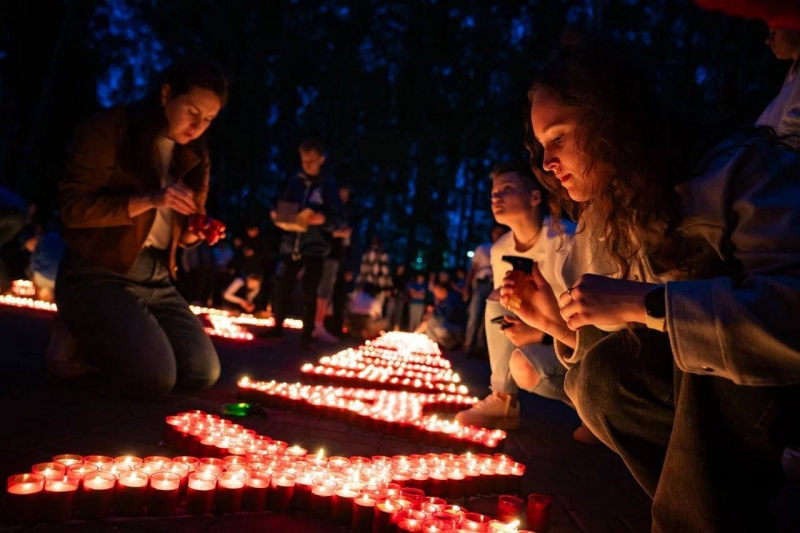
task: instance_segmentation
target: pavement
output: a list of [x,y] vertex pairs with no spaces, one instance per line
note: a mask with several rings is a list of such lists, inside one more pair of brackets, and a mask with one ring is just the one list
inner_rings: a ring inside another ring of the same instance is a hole
[[[217,386],[198,394],[172,394],[158,401],[146,402],[101,397],[91,390],[52,383],[44,378],[44,357],[49,337],[52,317],[50,313],[0,307],[0,397],[4,402],[0,426],[0,478],[5,479],[11,474],[28,471],[31,465],[62,453],[115,455],[180,455],[182,451],[163,444],[164,416],[193,408],[219,414],[222,404],[235,401],[236,381],[245,374],[253,378],[295,382],[301,379],[299,367],[339,348],[323,346],[301,351],[298,334],[292,331],[283,339],[257,339],[247,343],[215,339],[224,372]],[[636,533],[650,531],[650,501],[618,457],[604,446],[575,443],[571,435],[580,422],[574,411],[564,404],[524,393],[520,398],[523,418],[522,428],[509,433],[504,452],[527,465],[522,493],[544,493],[554,496],[549,533]],[[312,450],[324,448],[327,455],[387,455],[440,452],[445,450],[293,412],[266,409],[266,417],[249,416],[236,421],[271,437]],[[284,532],[330,532],[343,530],[307,515],[264,512],[202,517],[178,516],[166,518],[113,518],[98,522],[73,521],[64,525],[36,525],[31,531],[130,532],[244,532],[280,530]],[[486,395],[489,376],[488,362],[467,360],[461,352],[446,353],[474,396]],[[800,532],[800,486],[789,482],[777,505],[786,532]],[[468,509],[493,515],[497,498],[474,498],[463,503]],[[0,531],[22,531],[19,527],[0,525]]]

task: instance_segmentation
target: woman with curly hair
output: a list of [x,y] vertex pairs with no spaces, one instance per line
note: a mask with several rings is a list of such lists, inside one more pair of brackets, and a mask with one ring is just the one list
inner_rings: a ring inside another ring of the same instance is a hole
[[579,223],[563,273],[566,292],[556,295],[536,268],[532,276],[509,272],[501,290],[501,301],[527,323],[555,337],[558,356],[569,369],[564,386],[585,424],[622,459],[653,500],[653,532],[769,531],[767,504],[782,489],[781,453],[790,435],[789,421],[800,404],[800,332],[789,318],[800,313],[800,156],[766,128],[740,133],[712,149],[690,173],[676,155],[688,153],[671,141],[652,85],[620,50],[598,42],[570,45],[557,52],[529,92],[531,107],[528,146],[541,183],[549,190],[552,214],[566,213]]

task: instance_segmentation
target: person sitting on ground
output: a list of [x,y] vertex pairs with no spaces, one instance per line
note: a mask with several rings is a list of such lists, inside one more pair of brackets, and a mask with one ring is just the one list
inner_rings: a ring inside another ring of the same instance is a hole
[[434,303],[431,311],[421,324],[416,328],[415,332],[425,334],[439,345],[444,350],[452,349],[463,342],[464,324],[464,318],[463,303],[461,295],[450,290],[449,284],[436,282],[433,289]]
[[578,227],[562,273],[567,291],[554,290],[536,268],[532,275],[509,272],[501,289],[501,302],[527,323],[555,337],[558,357],[569,367],[564,386],[586,426],[619,455],[652,500],[653,532],[776,531],[768,504],[784,487],[780,458],[788,439],[796,435],[800,392],[800,330],[793,319],[800,313],[800,153],[766,127],[734,134],[706,154],[692,172],[684,168],[689,150],[701,140],[691,138],[692,123],[676,134],[652,80],[641,72],[640,63],[626,58],[630,47],[587,40],[558,50],[529,92],[531,137],[526,140],[533,164],[542,163],[542,182],[549,191],[553,214],[568,213],[577,217]]
[[83,355],[107,377],[102,382],[117,391],[144,398],[159,398],[174,389],[199,390],[213,386],[220,376],[220,362],[216,351],[201,322],[174,286],[177,248],[198,245],[202,237],[189,230],[188,219],[191,215],[204,215],[209,186],[210,166],[205,134],[227,99],[227,82],[220,68],[206,59],[185,58],[176,61],[164,72],[163,81],[148,97],[129,105],[117,105],[97,115],[78,128],[59,188],[60,211],[67,250],[60,262],[56,286],[56,300],[60,317],[75,337]]
[[[520,425],[520,411],[518,395],[520,389],[572,405],[564,390],[565,367],[557,360],[551,337],[519,320],[513,313],[505,310],[499,301],[499,292],[505,273],[512,269],[512,265],[503,260],[503,256],[516,256],[532,259],[546,278],[558,285],[562,268],[569,251],[574,225],[563,222],[563,235],[554,227],[542,203],[544,199],[543,187],[531,173],[529,165],[511,162],[498,164],[492,170],[491,208],[496,222],[508,226],[511,230],[498,237],[490,249],[490,259],[494,288],[486,299],[485,327],[491,372],[490,382],[492,393],[470,409],[457,413],[456,418],[462,424],[501,429],[517,429]],[[585,426],[581,425],[572,435],[577,441],[591,444],[598,441]],[[502,317],[502,323],[493,322]]]
[[377,295],[381,292],[379,287],[370,283],[358,283],[351,296],[348,311],[348,319],[349,329],[354,337],[361,340],[368,340],[376,337],[389,325],[389,320],[382,316],[382,308],[380,299]]
[[263,280],[263,274],[260,272],[250,272],[244,276],[235,278],[227,288],[223,294],[224,300],[236,311],[251,314],[253,314],[256,308],[255,300],[258,296],[262,286]]

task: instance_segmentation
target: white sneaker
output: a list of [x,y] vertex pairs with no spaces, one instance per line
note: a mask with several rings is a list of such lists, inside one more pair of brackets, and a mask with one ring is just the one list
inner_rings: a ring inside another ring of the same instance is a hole
[[339,339],[337,338],[322,327],[316,326],[312,333],[312,337],[325,343],[332,344],[339,342]]
[[455,419],[463,425],[470,425],[495,429],[510,430],[520,428],[520,410],[519,403],[512,407],[510,396],[502,397],[494,393],[492,393],[469,409],[456,414]]

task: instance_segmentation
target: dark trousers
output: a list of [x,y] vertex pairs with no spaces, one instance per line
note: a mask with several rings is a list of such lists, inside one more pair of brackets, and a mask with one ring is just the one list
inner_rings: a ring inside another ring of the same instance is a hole
[[291,308],[291,297],[294,289],[297,276],[300,270],[304,269],[302,284],[304,299],[302,339],[310,339],[314,326],[316,307],[317,290],[323,271],[324,257],[303,257],[294,261],[291,256],[287,255],[283,259],[283,271],[279,280],[277,290],[277,298],[275,314],[277,328],[282,328],[283,321],[288,315]]
[[67,252],[60,264],[56,286],[56,300],[62,320],[75,336],[80,347],[87,350],[89,362],[98,368],[124,392],[136,397],[153,398],[169,393],[172,389],[197,390],[212,386],[220,376],[220,363],[215,349],[197,316],[192,313],[187,303],[172,284],[166,263],[166,253],[144,248],[129,274],[125,275],[91,265]]
[[674,364],[667,335],[651,331],[637,332],[639,343],[626,330],[611,334],[597,344],[566,375],[565,388],[584,422],[602,441],[619,454],[639,483],[653,499],[653,531],[660,533],[768,532],[774,530],[767,508],[770,501],[782,490],[783,480],[780,457],[791,430],[789,420],[797,420],[797,388],[750,387],[739,386],[725,379],[681,372]]
[[[27,217],[27,212],[13,207],[0,205],[0,249],[9,242],[22,230],[25,225]],[[0,294],[10,288],[10,276],[7,266],[0,255]]]

